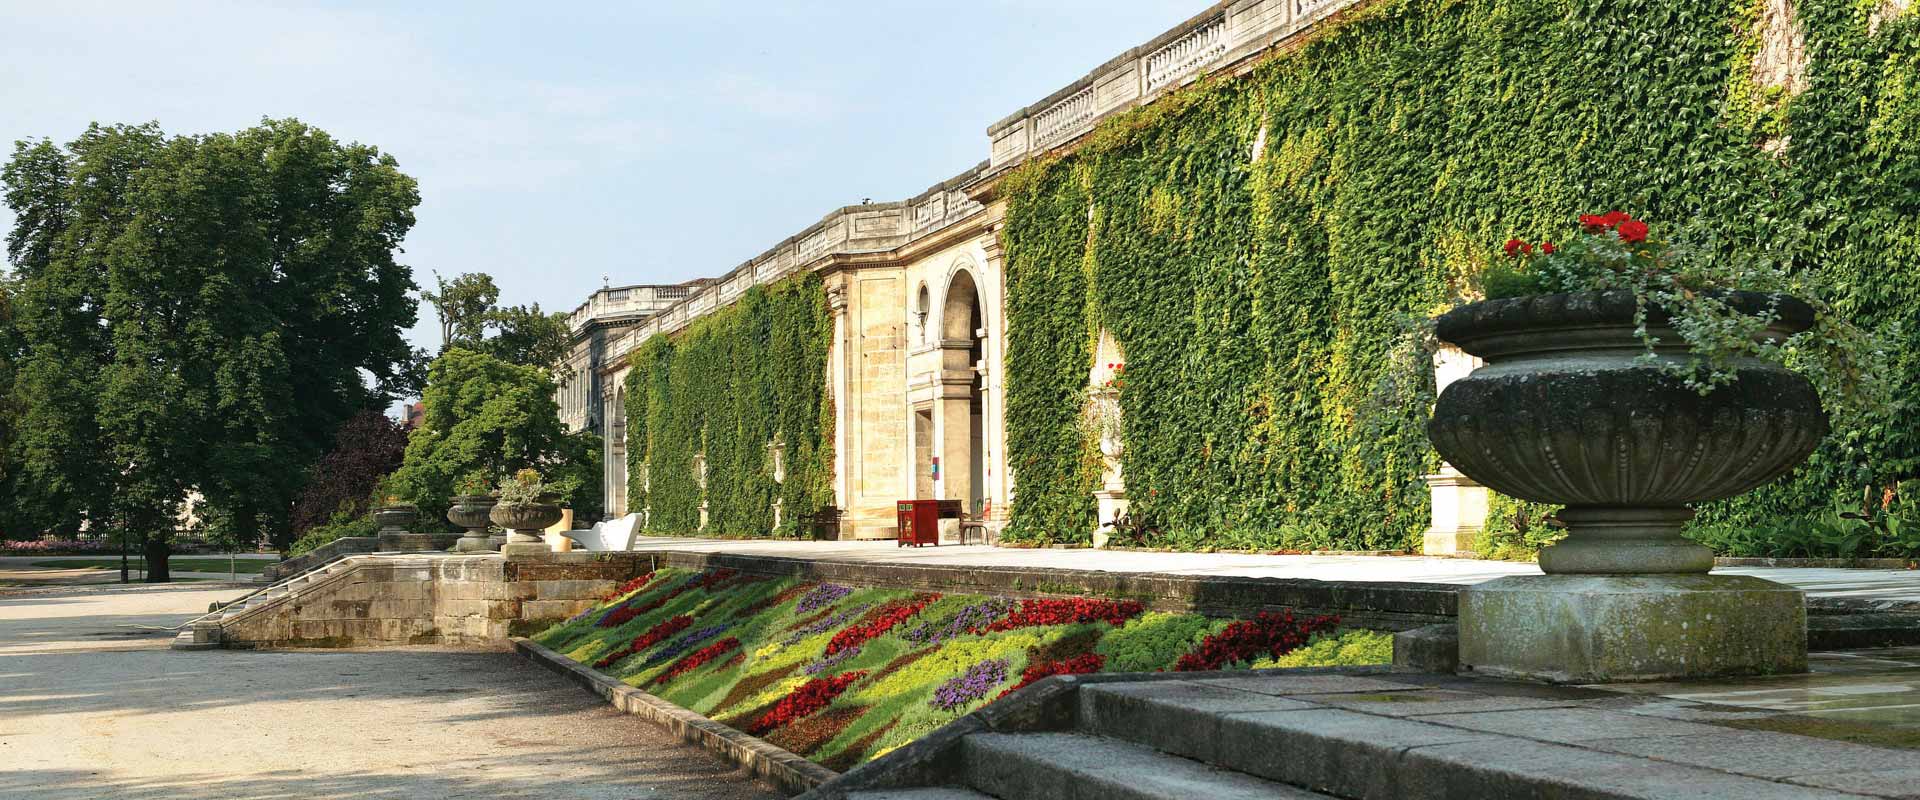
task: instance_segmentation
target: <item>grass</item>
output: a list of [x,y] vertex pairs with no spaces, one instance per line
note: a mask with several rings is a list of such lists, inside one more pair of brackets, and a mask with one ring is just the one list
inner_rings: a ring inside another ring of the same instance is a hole
[[[168,560],[169,570],[177,572],[206,572],[229,573],[229,561],[224,558],[187,558],[175,557]],[[117,558],[101,558],[97,559],[68,559],[31,562],[30,566],[38,568],[71,569],[80,568],[119,569],[121,561]],[[276,562],[260,559],[235,559],[232,563],[232,571],[241,574],[258,574]],[[140,558],[128,558],[129,569],[145,570],[145,561]]]

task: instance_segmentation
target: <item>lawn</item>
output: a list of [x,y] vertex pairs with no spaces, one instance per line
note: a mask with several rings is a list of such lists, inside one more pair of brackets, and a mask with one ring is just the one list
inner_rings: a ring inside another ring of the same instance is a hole
[[1339,627],[1337,618],[1265,614],[1247,621],[1145,610],[1137,601],[1087,597],[1013,599],[846,586],[746,575],[727,569],[704,572],[664,569],[629,583],[596,607],[534,636],[536,642],[644,690],[837,770],[844,770],[899,747],[1028,683],[1051,675],[1099,672],[1175,671],[1384,663],[1391,660],[1390,634]]
[[[229,573],[229,561],[224,558],[187,558],[175,557],[168,560],[169,570],[177,572],[208,572]],[[30,562],[32,567],[61,569],[92,568],[119,569],[121,561],[117,558],[99,558],[95,559],[68,559]],[[276,562],[263,559],[235,559],[232,563],[232,571],[241,574],[258,574]],[[128,568],[145,571],[145,561],[141,558],[128,558]]]

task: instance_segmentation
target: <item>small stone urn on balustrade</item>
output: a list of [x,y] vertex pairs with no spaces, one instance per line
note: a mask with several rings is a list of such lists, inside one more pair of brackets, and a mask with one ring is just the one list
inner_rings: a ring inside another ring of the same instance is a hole
[[498,549],[499,545],[493,542],[488,530],[491,512],[497,502],[496,498],[483,494],[454,496],[446,518],[466,531],[450,550],[454,552],[471,553],[489,552]]
[[418,507],[409,503],[401,503],[390,500],[388,505],[374,509],[371,513],[379,528],[377,535],[379,550],[386,552],[422,552],[434,549],[433,537],[429,534],[411,532],[410,528],[419,517]]
[[509,531],[507,541],[499,550],[505,555],[533,555],[551,552],[551,548],[545,541],[542,535],[545,529],[562,520],[562,510],[556,503],[544,501],[552,498],[542,498],[544,502],[516,503],[500,502],[493,506],[489,516],[493,523]]
[[[1803,594],[1791,587],[1753,577],[1709,574],[1714,554],[1680,535],[1694,504],[1739,495],[1786,473],[1810,454],[1829,428],[1816,392],[1807,378],[1771,362],[1744,357],[1735,363],[1735,381],[1704,394],[1685,385],[1659,364],[1690,359],[1688,346],[1657,307],[1645,316],[1653,348],[1636,332],[1636,300],[1628,291],[1536,295],[1479,302],[1453,310],[1436,320],[1439,337],[1488,363],[1448,386],[1438,399],[1428,434],[1442,457],[1472,479],[1511,497],[1565,506],[1566,539],[1540,552],[1542,575],[1505,577],[1461,591],[1459,606],[1460,665],[1476,673],[1574,683],[1799,672],[1806,669],[1806,618]],[[1775,319],[1757,338],[1779,341],[1814,324],[1814,309],[1795,298],[1731,291],[1724,298],[1737,312]]]

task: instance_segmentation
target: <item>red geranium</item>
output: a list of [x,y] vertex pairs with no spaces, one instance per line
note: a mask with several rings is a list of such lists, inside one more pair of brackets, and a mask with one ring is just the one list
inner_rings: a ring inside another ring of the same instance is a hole
[[888,604],[868,614],[866,619],[837,633],[829,642],[824,655],[831,656],[845,649],[860,645],[889,631],[895,626],[919,613],[925,606],[939,599],[940,594],[926,594]]
[[1338,624],[1338,617],[1322,616],[1297,620],[1290,611],[1277,614],[1262,612],[1253,619],[1236,621],[1221,631],[1206,638],[1196,650],[1180,657],[1173,671],[1206,671],[1220,669],[1229,664],[1250,661],[1261,655],[1280,656],[1305,644],[1312,633]]
[[748,733],[759,736],[823,709],[854,682],[866,676],[867,671],[857,671],[831,677],[811,680],[796,689],[748,727]]
[[1510,257],[1517,257],[1528,245],[1522,240],[1513,237],[1502,247],[1506,255]]
[[1551,255],[1557,250],[1556,246],[1550,242],[1544,242],[1540,245],[1540,249],[1543,254]]
[[642,588],[652,581],[654,573],[650,572],[633,579],[617,588],[602,598],[602,602],[606,602],[633,592]]
[[654,678],[652,683],[661,684],[700,667],[715,658],[740,646],[740,641],[736,638],[731,637],[699,650],[683,658],[667,671]]
[[657,624],[635,638],[624,648],[611,652],[594,663],[594,668],[604,668],[630,655],[653,646],[666,638],[676,634],[688,627],[693,619],[687,615],[679,615]]
[[1116,627],[1123,625],[1128,619],[1141,613],[1145,608],[1136,600],[1117,601],[1083,598],[1046,598],[1022,600],[1020,609],[984,628],[986,632],[1014,630],[1020,628],[1104,621]]
[[1104,668],[1105,656],[1097,653],[1089,653],[1083,655],[1063,660],[1044,662],[1030,665],[1023,671],[1021,680],[995,698],[997,700],[1042,679],[1055,675],[1071,675],[1096,673]]
[[1627,243],[1638,243],[1643,242],[1648,238],[1649,228],[1645,222],[1629,219],[1617,225],[1617,230],[1620,240]]

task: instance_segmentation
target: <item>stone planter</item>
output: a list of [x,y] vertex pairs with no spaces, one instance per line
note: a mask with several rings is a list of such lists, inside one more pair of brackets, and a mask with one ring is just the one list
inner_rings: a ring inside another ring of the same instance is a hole
[[422,552],[435,549],[433,535],[413,532],[409,528],[419,519],[419,509],[411,504],[397,504],[374,509],[371,513],[379,528],[377,536],[379,550],[389,552]]
[[563,515],[560,507],[550,502],[511,505],[502,503],[494,505],[489,514],[492,523],[511,531],[500,551],[507,555],[524,555],[552,552],[541,535],[545,529],[560,521]]
[[[1563,504],[1568,537],[1540,554],[1543,577],[1505,578],[1462,593],[1462,665],[1493,673],[1581,682],[1804,670],[1804,602],[1796,590],[1759,579],[1703,575],[1713,567],[1713,553],[1681,537],[1679,528],[1694,515],[1689,505],[1738,495],[1784,474],[1805,458],[1827,432],[1827,421],[1811,383],[1796,373],[1756,359],[1737,364],[1738,380],[1703,396],[1643,359],[1647,348],[1635,331],[1635,303],[1627,291],[1533,296],[1476,303],[1449,312],[1437,321],[1438,337],[1488,362],[1441,393],[1428,431],[1435,448],[1459,472],[1496,491],[1530,501]],[[1812,325],[1813,309],[1796,299],[1734,292],[1728,302],[1752,314],[1776,307],[1780,318],[1762,336],[1779,339]],[[1686,345],[1658,311],[1648,313],[1648,331],[1659,340],[1657,359],[1685,361]]]
[[498,501],[490,495],[464,495],[454,497],[452,505],[447,513],[448,520],[467,531],[452,548],[456,552],[487,552],[498,548],[492,542],[488,530],[491,511]]

